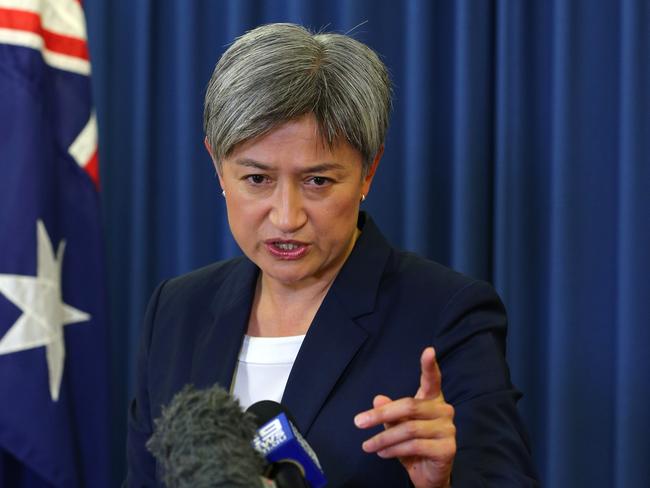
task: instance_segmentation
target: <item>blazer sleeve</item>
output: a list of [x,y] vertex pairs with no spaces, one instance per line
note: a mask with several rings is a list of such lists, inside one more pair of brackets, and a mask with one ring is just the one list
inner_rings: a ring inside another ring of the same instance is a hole
[[159,486],[156,480],[156,461],[146,448],[146,443],[153,433],[153,423],[151,418],[149,396],[148,372],[149,364],[149,352],[159,300],[165,281],[158,286],[149,302],[145,316],[136,366],[136,377],[135,394],[128,411],[127,453],[127,476],[123,486],[130,488]]
[[446,400],[454,406],[457,431],[457,451],[452,473],[452,487],[457,488],[500,487],[537,487],[537,479],[525,427],[515,405],[521,396],[512,384],[505,356],[505,345],[507,321],[504,306],[493,288],[485,282],[473,281],[461,288],[450,300],[441,313],[441,329],[436,341],[441,372],[443,392]]

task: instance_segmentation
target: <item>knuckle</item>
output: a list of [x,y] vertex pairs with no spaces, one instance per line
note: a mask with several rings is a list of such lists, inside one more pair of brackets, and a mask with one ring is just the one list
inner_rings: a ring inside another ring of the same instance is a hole
[[416,439],[412,441],[412,448],[415,454],[423,456],[426,456],[428,452],[429,443],[427,440],[421,439]]
[[416,437],[419,431],[417,424],[414,422],[406,422],[404,425],[405,434],[410,438]]
[[443,407],[443,415],[451,419],[453,419],[455,415],[455,410],[453,406],[451,404],[445,403]]
[[405,408],[409,416],[413,416],[417,413],[418,403],[414,398],[410,397],[405,399]]
[[440,442],[437,446],[434,457],[440,461],[447,463],[448,462],[452,462],[456,455],[456,444],[453,439],[449,439]]
[[446,455],[450,460],[454,458],[457,450],[455,439],[450,439],[446,442],[446,446],[445,451]]

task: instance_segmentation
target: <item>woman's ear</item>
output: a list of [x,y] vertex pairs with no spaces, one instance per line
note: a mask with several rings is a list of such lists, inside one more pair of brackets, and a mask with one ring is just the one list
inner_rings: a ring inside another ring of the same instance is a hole
[[362,186],[362,194],[367,197],[375,174],[380,161],[383,155],[384,151],[384,145],[382,144],[379,148],[364,178]]
[[204,145],[212,160],[216,167],[216,163],[213,155],[212,150],[208,141],[207,136],[204,139]]
[[222,191],[226,190],[225,189],[223,183],[222,173],[219,164],[217,164],[216,160],[213,155],[211,147],[206,136],[204,139],[204,145],[211,158],[217,174]]

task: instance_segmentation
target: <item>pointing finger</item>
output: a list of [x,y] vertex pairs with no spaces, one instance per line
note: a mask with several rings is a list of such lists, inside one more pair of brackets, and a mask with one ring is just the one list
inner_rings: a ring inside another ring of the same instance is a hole
[[432,347],[427,347],[423,352],[421,356],[421,371],[420,386],[415,396],[418,399],[432,399],[438,397],[441,393],[441,373],[437,363],[435,351]]

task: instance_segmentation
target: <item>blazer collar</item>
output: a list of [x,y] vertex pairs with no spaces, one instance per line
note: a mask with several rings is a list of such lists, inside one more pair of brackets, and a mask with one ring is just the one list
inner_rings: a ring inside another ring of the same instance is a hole
[[391,248],[369,217],[361,213],[359,225],[363,230],[351,254],[338,275],[318,311],[309,329],[293,367],[283,397],[282,402],[293,415],[302,433],[306,435],[340,377],[373,330],[362,327],[354,319],[373,311],[380,282]]
[[360,212],[358,226],[362,231],[350,255],[335,280],[330,290],[330,294],[335,294],[347,311],[351,318],[357,318],[374,310],[378,290],[385,266],[392,249],[390,245],[370,217],[364,212]]

